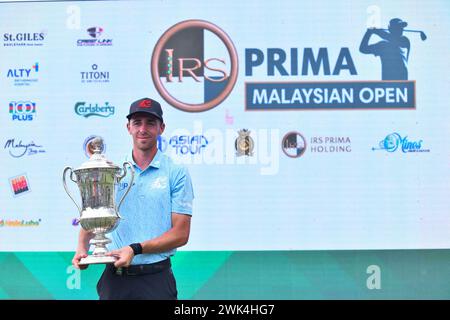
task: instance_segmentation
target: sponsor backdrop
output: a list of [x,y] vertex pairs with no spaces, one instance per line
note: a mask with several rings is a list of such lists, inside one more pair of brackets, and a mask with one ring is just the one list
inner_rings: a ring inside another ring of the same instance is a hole
[[[79,167],[90,155],[89,142],[97,135],[105,140],[105,156],[120,165],[132,146],[125,119],[130,103],[145,96],[162,102],[167,129],[157,143],[160,150],[189,168],[195,188],[194,212],[190,241],[174,258],[181,298],[450,298],[448,279],[450,213],[448,196],[449,166],[449,110],[447,101],[450,5],[445,1],[326,1],[228,2],[66,1],[62,2],[0,2],[0,153],[2,168],[0,172],[0,265],[18,276],[0,275],[0,298],[96,298],[94,287],[102,266],[94,266],[82,273],[72,269],[70,263],[79,230],[77,209],[63,190],[62,173],[64,166]],[[79,201],[78,187],[68,179],[69,188]],[[117,188],[120,194],[128,186],[126,178]]]

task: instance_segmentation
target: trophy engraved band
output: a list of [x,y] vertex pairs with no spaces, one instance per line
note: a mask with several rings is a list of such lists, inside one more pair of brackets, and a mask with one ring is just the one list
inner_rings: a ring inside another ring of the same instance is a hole
[[[97,136],[91,143],[93,153],[89,160],[84,163],[78,168],[74,170],[70,167],[65,167],[63,173],[63,182],[64,188],[69,197],[75,204],[80,214],[80,224],[83,229],[94,234],[94,238],[91,239],[89,243],[94,246],[92,254],[85,258],[81,259],[79,264],[83,265],[105,263],[115,263],[116,257],[105,255],[108,251],[106,245],[112,241],[106,237],[106,233],[112,232],[118,225],[121,218],[119,212],[120,206],[130,190],[134,179],[134,170],[133,165],[129,162],[123,162],[123,170],[108,160],[101,152],[103,149],[103,140]],[[129,185],[116,207],[115,203],[116,187],[127,174],[127,165],[131,174]],[[81,208],[74,199],[70,194],[66,184],[66,173],[70,172],[70,179],[77,184],[81,195]]]

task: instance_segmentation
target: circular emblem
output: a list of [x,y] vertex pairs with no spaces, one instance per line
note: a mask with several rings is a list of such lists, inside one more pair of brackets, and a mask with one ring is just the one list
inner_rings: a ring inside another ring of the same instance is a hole
[[283,137],[282,142],[282,149],[285,154],[289,157],[293,158],[297,158],[303,155],[303,154],[306,150],[306,141],[304,138],[300,133],[296,132],[289,132]]
[[85,153],[85,155],[89,158],[93,155],[95,150],[98,149],[100,150],[100,153],[104,153],[107,146],[103,143],[99,144],[99,138],[104,141],[105,140],[101,137],[96,135],[92,135],[85,139],[83,146]]
[[[231,92],[236,82],[238,73],[238,56],[235,48],[231,40],[225,32],[217,26],[209,22],[201,20],[186,20],[171,27],[160,37],[154,49],[151,60],[151,72],[153,81],[158,92],[170,105],[183,111],[192,112],[200,112],[209,110],[220,104]],[[219,56],[207,57],[209,45],[215,53],[223,46],[228,57]],[[192,99],[201,101],[197,103],[192,103]],[[221,42],[214,41],[218,38]]]

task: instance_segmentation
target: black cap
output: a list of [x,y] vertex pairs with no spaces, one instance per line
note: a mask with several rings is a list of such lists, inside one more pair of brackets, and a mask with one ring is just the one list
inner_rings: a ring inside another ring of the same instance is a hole
[[130,120],[131,116],[136,113],[145,113],[150,114],[156,117],[162,121],[163,123],[163,112],[160,103],[152,99],[148,98],[143,98],[136,101],[131,104],[129,113],[126,117]]

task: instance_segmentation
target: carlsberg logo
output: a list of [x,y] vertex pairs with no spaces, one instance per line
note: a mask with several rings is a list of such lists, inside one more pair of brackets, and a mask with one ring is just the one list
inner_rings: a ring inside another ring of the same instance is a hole
[[115,111],[115,107],[108,104],[110,103],[106,101],[104,106],[98,106],[100,105],[96,103],[94,104],[89,104],[85,102],[77,102],[74,109],[76,114],[84,117],[87,118],[92,116],[107,117],[114,115]]

